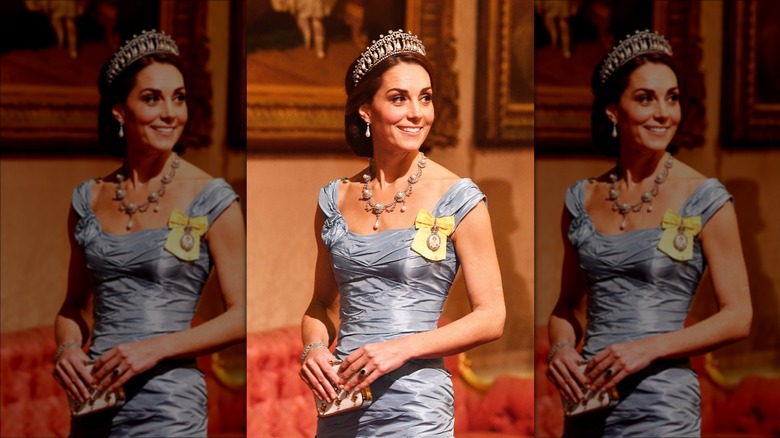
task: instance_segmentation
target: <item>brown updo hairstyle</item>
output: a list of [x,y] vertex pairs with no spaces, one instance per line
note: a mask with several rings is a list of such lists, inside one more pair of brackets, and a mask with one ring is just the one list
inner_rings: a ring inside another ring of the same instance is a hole
[[401,52],[383,60],[364,75],[356,85],[353,82],[352,73],[359,58],[352,63],[347,71],[345,82],[345,87],[347,94],[347,99],[345,113],[345,136],[348,144],[357,155],[363,157],[371,157],[373,153],[373,139],[365,136],[367,124],[360,116],[359,109],[363,104],[370,103],[381,86],[384,73],[393,67],[402,63],[419,65],[425,69],[431,80],[432,91],[435,90],[433,66],[425,56],[416,52]]
[[[171,54],[163,53],[152,53],[137,60],[128,66],[113,79],[112,83],[108,84],[106,73],[111,62],[110,58],[102,68],[98,81],[100,97],[98,117],[98,131],[100,144],[113,156],[126,157],[126,139],[118,137],[119,123],[115,118],[112,111],[115,104],[124,104],[130,92],[134,87],[137,74],[146,67],[154,63],[170,64],[177,68],[184,78],[185,88],[187,75],[179,57]],[[175,151],[180,152],[180,146],[176,145]]]
[[630,60],[609,76],[605,83],[601,84],[600,72],[606,58],[599,63],[593,73],[591,84],[594,97],[591,116],[591,130],[593,141],[600,152],[609,157],[620,157],[620,145],[619,138],[612,138],[613,124],[606,115],[606,108],[611,104],[618,104],[621,96],[627,87],[631,73],[643,65],[649,63],[666,64],[674,73],[678,81],[678,85],[682,91],[679,71],[672,57],[665,54],[649,54],[638,56]]

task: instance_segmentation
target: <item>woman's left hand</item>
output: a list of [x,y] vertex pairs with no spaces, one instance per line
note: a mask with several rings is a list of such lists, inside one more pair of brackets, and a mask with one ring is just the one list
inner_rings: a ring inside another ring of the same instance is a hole
[[[344,389],[348,392],[354,390],[360,391],[382,376],[397,369],[405,363],[408,359],[406,355],[409,350],[402,348],[397,339],[389,341],[369,344],[364,345],[350,354],[342,363],[339,369],[341,377],[338,385],[344,385]],[[355,379],[349,379],[354,375]]]
[[154,367],[160,361],[159,348],[148,340],[129,343],[120,344],[112,348],[102,355],[95,363],[92,370],[95,380],[100,383],[98,389],[111,391],[117,389],[133,377]]
[[[655,359],[653,349],[642,340],[631,342],[614,344],[604,349],[588,362],[586,373],[589,383],[594,391],[602,390],[608,391],[628,376],[645,368]],[[604,378],[598,378],[603,374]]]

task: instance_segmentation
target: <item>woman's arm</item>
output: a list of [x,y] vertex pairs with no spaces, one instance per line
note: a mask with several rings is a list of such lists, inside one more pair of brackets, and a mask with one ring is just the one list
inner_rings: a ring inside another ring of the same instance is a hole
[[83,364],[89,359],[81,349],[89,335],[89,329],[86,322],[82,316],[82,311],[87,308],[91,290],[84,254],[75,239],[75,230],[78,219],[75,210],[71,207],[68,220],[68,227],[70,246],[70,253],[66,297],[55,319],[55,336],[58,347],[58,354],[55,360],[54,376],[70,396],[83,402],[90,396],[90,390],[86,387],[94,384],[94,380]]
[[595,377],[607,369],[612,369],[612,377],[603,381],[604,389],[612,388],[625,377],[646,367],[654,360],[685,357],[704,353],[744,338],[749,334],[752,317],[752,309],[748,281],[735,212],[732,203],[728,202],[709,220],[700,236],[703,252],[709,266],[719,311],[710,317],[687,328],[672,332],[648,337],[637,341],[612,345],[595,356],[588,367],[589,377]]
[[246,258],[245,249],[246,243],[243,217],[238,203],[234,202],[214,221],[207,234],[210,254],[215,266],[219,280],[222,297],[226,310],[218,316],[193,328],[140,341],[118,345],[111,349],[97,360],[93,370],[96,380],[100,381],[113,370],[119,369],[120,375],[108,388],[118,388],[132,377],[149,369],[164,359],[191,357],[208,354],[245,339],[246,333]]
[[[318,343],[322,345],[329,346],[337,336],[337,327],[339,323],[339,312],[338,287],[333,274],[330,255],[321,238],[321,233],[324,222],[324,218],[318,207],[314,222],[315,237],[317,244],[317,257],[315,270],[314,289],[312,299],[302,319],[301,328],[304,347]],[[310,387],[319,398],[330,401],[337,395],[331,383],[338,381],[338,376],[327,363],[335,359],[328,349],[323,347],[317,347],[309,350],[305,357],[301,367],[300,376]]]
[[356,372],[365,369],[367,373],[358,385],[356,378],[345,387],[349,390],[355,387],[359,390],[367,386],[381,376],[398,368],[409,360],[419,358],[436,358],[459,353],[499,338],[503,332],[505,317],[505,309],[502,284],[488,211],[484,202],[480,202],[465,216],[452,236],[462,268],[468,296],[472,309],[470,313],[451,323],[431,331],[413,334],[385,342],[364,345],[346,358],[341,366],[342,376],[340,383],[344,383]]
[[581,388],[588,381],[578,366],[578,362],[583,360],[575,348],[579,343],[583,335],[582,326],[576,316],[576,311],[581,310],[585,303],[584,299],[584,290],[581,280],[579,259],[575,249],[568,240],[568,233],[571,222],[571,216],[564,206],[561,221],[561,232],[564,248],[564,255],[561,272],[561,282],[559,298],[549,319],[548,328],[551,351],[549,359],[547,376],[569,400],[578,401],[583,395]]

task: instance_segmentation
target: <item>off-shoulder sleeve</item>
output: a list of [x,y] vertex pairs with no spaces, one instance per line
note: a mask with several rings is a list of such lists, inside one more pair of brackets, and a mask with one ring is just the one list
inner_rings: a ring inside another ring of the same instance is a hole
[[328,184],[320,189],[318,202],[320,210],[324,216],[324,223],[321,233],[322,241],[329,249],[335,241],[347,232],[346,222],[339,212],[337,207],[338,193],[338,184],[344,179],[338,179],[329,182]]
[[78,217],[74,234],[77,243],[83,248],[100,230],[98,221],[92,210],[91,204],[93,180],[88,180],[83,182],[78,186],[73,189],[72,195],[71,204]]
[[706,180],[694,191],[682,210],[681,215],[685,217],[692,216],[701,216],[702,226],[704,226],[711,217],[728,201],[734,200],[732,196],[723,184],[715,178],[710,178]]
[[432,214],[436,217],[453,216],[455,223],[455,230],[464,217],[483,199],[487,204],[487,198],[485,194],[481,192],[477,185],[470,178],[463,178],[455,183],[445,194],[437,205]]
[[209,182],[191,203],[188,209],[187,215],[191,217],[202,216],[207,216],[208,220],[209,228],[220,215],[235,201],[239,199],[238,195],[228,183],[223,178],[216,178]]
[[594,231],[588,215],[584,207],[584,192],[585,186],[588,182],[588,179],[583,179],[570,186],[567,190],[565,198],[565,206],[572,218],[568,232],[568,237],[571,244],[576,248]]

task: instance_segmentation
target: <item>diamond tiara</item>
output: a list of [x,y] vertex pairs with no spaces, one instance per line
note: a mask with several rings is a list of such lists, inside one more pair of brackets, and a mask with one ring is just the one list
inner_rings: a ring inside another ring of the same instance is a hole
[[130,65],[139,59],[147,55],[155,53],[163,53],[172,54],[178,56],[180,51],[174,40],[169,36],[154,29],[150,31],[144,31],[138,36],[134,35],[132,39],[125,43],[116,54],[112,58],[106,73],[107,83],[110,85],[117,76]]
[[656,32],[650,32],[649,30],[641,31],[637,30],[634,35],[627,35],[626,38],[613,48],[604,61],[600,74],[601,85],[604,85],[610,76],[622,66],[632,59],[638,56],[650,54],[661,54],[672,55],[672,49],[670,43],[661,35]]
[[354,86],[358,83],[372,68],[383,60],[393,55],[404,52],[418,53],[424,55],[426,54],[424,46],[419,38],[410,32],[406,33],[400,29],[397,31],[391,31],[386,35],[380,35],[380,39],[372,41],[372,43],[361,56],[355,66],[352,76]]

